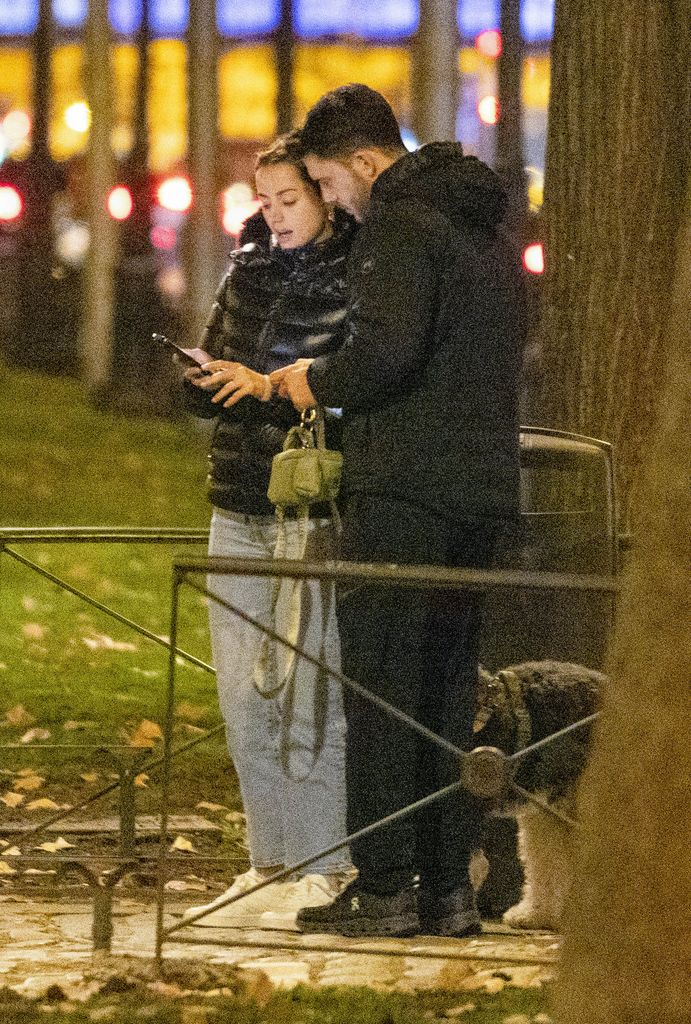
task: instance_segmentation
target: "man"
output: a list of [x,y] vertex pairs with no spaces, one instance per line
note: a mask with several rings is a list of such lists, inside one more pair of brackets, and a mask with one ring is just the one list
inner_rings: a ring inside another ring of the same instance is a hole
[[[354,561],[488,567],[501,523],[518,512],[517,383],[525,326],[520,266],[499,227],[506,200],[495,173],[453,143],[434,143],[407,154],[392,110],[382,96],[362,85],[348,85],[325,95],[309,112],[302,133],[303,160],[325,199],[351,212],[363,224],[350,260],[351,330],[345,345],[335,353],[279,371],[273,380],[300,408],[315,404],[343,408],[344,452],[342,557]],[[471,746],[477,676],[481,599],[472,593],[442,594],[398,588],[351,586],[341,592],[338,611],[344,672],[456,745]],[[469,855],[478,843],[479,811],[468,797],[453,795],[351,844],[359,877],[330,905],[300,911],[297,924],[305,931],[351,935],[478,934],[480,923],[468,874]],[[459,760],[366,701],[346,691],[348,828],[349,834],[459,779]]]

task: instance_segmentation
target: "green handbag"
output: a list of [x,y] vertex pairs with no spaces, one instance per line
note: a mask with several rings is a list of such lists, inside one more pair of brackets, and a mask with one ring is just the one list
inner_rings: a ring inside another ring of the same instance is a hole
[[302,412],[300,425],[289,429],[282,451],[273,458],[268,491],[268,499],[279,508],[298,508],[312,504],[333,502],[338,494],[342,468],[342,453],[326,449],[323,412],[315,408]]

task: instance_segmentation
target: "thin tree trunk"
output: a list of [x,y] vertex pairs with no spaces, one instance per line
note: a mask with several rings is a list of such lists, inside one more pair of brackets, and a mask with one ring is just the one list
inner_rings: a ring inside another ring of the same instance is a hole
[[630,568],[624,579],[619,625],[609,661],[611,682],[590,765],[584,777],[580,801],[583,841],[565,927],[565,947],[558,990],[558,1024],[686,1024],[691,1018],[691,858],[688,851],[691,834],[691,725],[688,560],[689,493],[688,488],[688,426],[691,421],[689,338],[691,315],[691,181],[687,196],[685,228],[680,234],[671,316],[663,318],[659,336],[668,354],[665,380],[658,397],[659,424],[642,473],[639,538]]
[[546,291],[540,340],[542,372],[532,409],[536,421],[601,437],[615,444],[619,462],[621,499],[625,519],[634,502],[641,456],[660,391],[665,359],[662,328],[672,274],[674,245],[682,210],[688,160],[689,86],[688,61],[689,0],[608,0],[556,0],[544,213],[547,257]]

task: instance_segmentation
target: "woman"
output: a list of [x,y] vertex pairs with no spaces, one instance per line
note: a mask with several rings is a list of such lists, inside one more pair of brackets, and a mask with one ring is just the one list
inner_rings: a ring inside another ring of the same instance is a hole
[[[332,217],[300,160],[297,133],[277,139],[255,162],[255,182],[264,217],[273,237],[270,246],[252,242],[234,253],[215,300],[201,347],[214,357],[202,370],[187,370],[186,390],[193,413],[216,419],[210,454],[209,496],[213,506],[209,552],[213,556],[272,557],[277,538],[276,515],[266,496],[271,462],[297,418],[291,402],[273,395],[268,374],[300,357],[316,357],[340,345],[345,331],[346,264],[355,226]],[[340,686],[300,658],[294,680],[274,696],[266,696],[279,682],[287,659],[278,648],[278,678],[261,679],[262,637],[259,631],[213,601],[209,604],[212,647],[229,750],[238,776],[247,822],[251,869],[238,877],[219,900],[244,892],[284,866],[297,863],[345,838],[344,723]],[[350,863],[347,847],[314,863],[296,881],[273,884],[200,920],[199,925],[271,926],[285,924],[301,907],[331,900],[349,879]],[[311,580],[303,591],[299,644],[337,669],[339,661],[333,587]],[[211,576],[208,589],[255,618],[271,624],[273,580],[249,577]],[[309,522],[306,559],[333,558],[333,528],[326,509],[316,509]],[[288,557],[299,557],[300,547],[296,521],[286,520]]]

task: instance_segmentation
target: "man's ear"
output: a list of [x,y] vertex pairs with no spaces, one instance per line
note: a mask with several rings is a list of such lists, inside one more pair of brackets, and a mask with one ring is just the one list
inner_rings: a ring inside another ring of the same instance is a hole
[[374,151],[367,149],[356,150],[352,155],[351,160],[353,169],[358,176],[362,179],[369,182],[374,182],[380,173],[379,162]]

